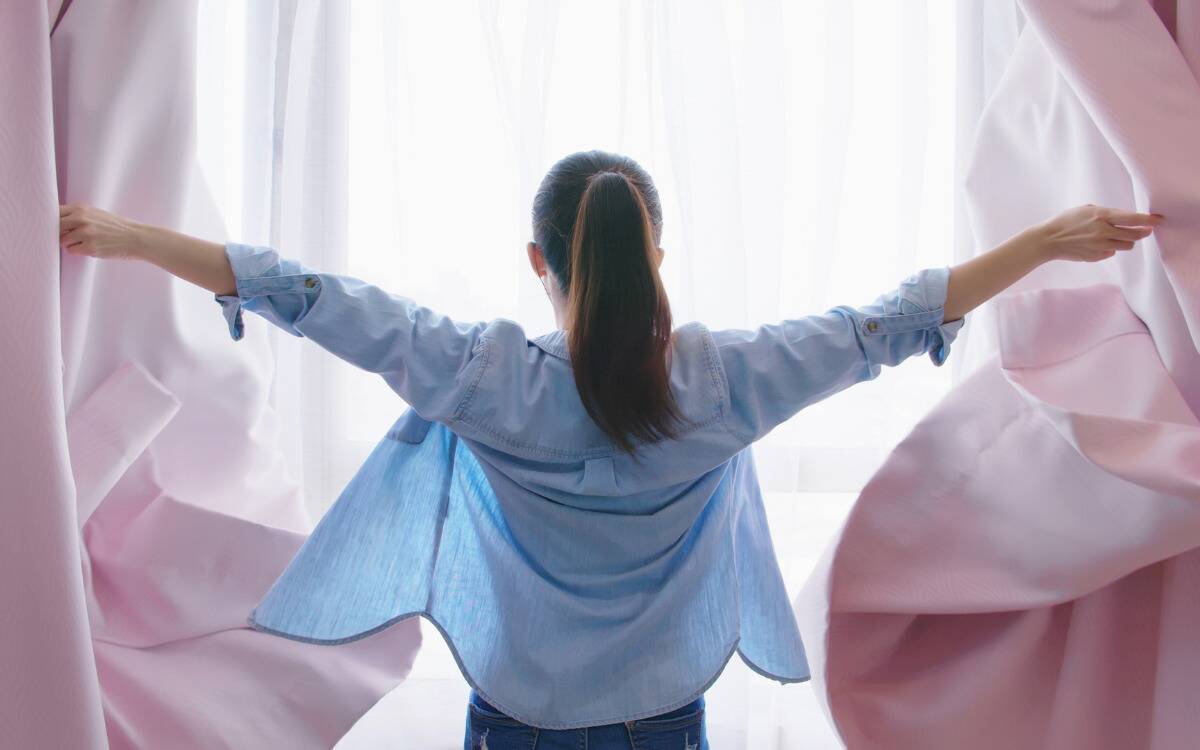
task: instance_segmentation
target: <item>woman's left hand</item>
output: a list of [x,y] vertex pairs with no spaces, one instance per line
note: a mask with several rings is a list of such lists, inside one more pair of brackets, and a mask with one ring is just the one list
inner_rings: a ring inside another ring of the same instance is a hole
[[1001,292],[1043,263],[1053,260],[1096,262],[1110,258],[1118,252],[1131,250],[1136,242],[1149,236],[1164,217],[1160,215],[1101,207],[1088,204],[1065,211],[1047,221],[1025,230],[994,249],[952,268],[944,308],[945,321],[956,320]]
[[1161,216],[1086,204],[1063,212],[1033,229],[1046,259],[1091,262],[1106,260],[1119,252],[1133,249],[1136,242],[1146,238],[1162,220]]

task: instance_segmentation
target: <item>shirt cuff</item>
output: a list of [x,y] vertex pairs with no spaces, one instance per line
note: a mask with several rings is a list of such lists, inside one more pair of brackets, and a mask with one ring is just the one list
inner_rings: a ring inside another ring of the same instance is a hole
[[215,299],[220,305],[232,339],[236,341],[242,339],[244,334],[244,327],[241,300],[237,295],[215,295]]
[[321,286],[319,276],[311,273],[294,261],[282,259],[274,249],[231,242],[225,245],[225,252],[235,277],[236,295],[215,295],[215,299],[221,307],[232,339],[239,340],[244,336],[243,308],[248,308],[297,335],[291,328],[291,323],[307,309],[308,301],[288,300],[289,295],[302,298],[315,296]]
[[964,323],[963,319],[947,322],[944,318],[944,305],[946,301],[950,271],[948,267],[923,269],[904,280],[890,300],[883,300],[884,314],[864,317],[861,323],[863,335],[868,336],[922,332],[926,334],[924,350],[929,353],[931,361],[937,366],[941,366],[949,356],[950,347]]
[[266,257],[275,253],[268,248],[256,248],[238,243],[225,243],[225,254],[234,273],[237,293],[233,295],[215,295],[215,299],[220,306],[232,339],[236,341],[244,337],[244,327],[242,306],[244,301],[241,295],[244,279],[259,276],[279,260],[277,256],[273,258]]
[[965,322],[965,317],[951,322],[944,323],[939,327],[934,335],[935,340],[929,351],[931,361],[937,366],[941,366],[949,356],[951,346]]
[[944,318],[944,306],[947,298],[950,273],[949,267],[923,269],[901,285],[902,298],[924,310],[936,310],[940,313],[937,328],[930,331],[931,339],[928,351],[931,361],[937,366],[941,366],[949,356],[951,346],[965,322],[965,318],[947,322]]

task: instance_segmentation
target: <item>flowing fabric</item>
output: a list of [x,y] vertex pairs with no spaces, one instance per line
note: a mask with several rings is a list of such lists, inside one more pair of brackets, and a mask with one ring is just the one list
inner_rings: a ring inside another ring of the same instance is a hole
[[210,316],[211,297],[147,265],[59,255],[57,203],[90,203],[151,223],[209,235],[221,233],[206,189],[193,168],[194,4],[78,1],[63,10],[34,3],[4,3],[0,11],[0,94],[7,105],[0,127],[0,247],[8,313],[0,322],[5,362],[1,389],[3,517],[0,527],[0,675],[0,745],[25,748],[327,748],[408,672],[420,636],[408,625],[344,648],[328,649],[270,638],[246,627],[245,616],[300,547],[311,524],[278,450],[279,428],[269,401],[270,353],[265,346],[230,344],[222,327],[190,324]]
[[841,534],[795,604],[815,676],[839,733],[849,748],[1145,748],[1156,750],[1195,747],[1200,721],[1200,449],[1200,200],[1195,177],[1200,171],[1200,90],[1194,28],[1178,24],[1195,6],[1126,0],[1097,5],[1079,0],[1029,0],[1023,4],[1029,22],[982,118],[967,179],[968,204],[977,240],[985,248],[1071,204],[1127,205],[1168,218],[1139,248],[1103,265],[1052,264],[1036,272],[995,306],[995,357],[947,397],[901,444],[865,487]]

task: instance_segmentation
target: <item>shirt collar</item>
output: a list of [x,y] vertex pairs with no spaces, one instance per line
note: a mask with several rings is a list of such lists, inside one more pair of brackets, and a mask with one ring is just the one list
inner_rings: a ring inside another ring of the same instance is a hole
[[567,346],[566,330],[559,329],[534,338],[530,341],[548,353],[554,356],[565,359],[569,359],[569,352]]

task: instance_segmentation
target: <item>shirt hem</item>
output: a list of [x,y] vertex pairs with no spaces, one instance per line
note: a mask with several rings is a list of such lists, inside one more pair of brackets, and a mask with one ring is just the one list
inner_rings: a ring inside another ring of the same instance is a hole
[[776,674],[757,665],[740,648],[740,634],[733,642],[718,667],[700,688],[680,699],[674,699],[659,706],[626,715],[580,721],[539,723],[523,712],[514,710],[482,688],[462,661],[453,640],[435,616],[425,611],[413,611],[398,615],[370,629],[343,638],[323,639],[290,633],[266,626],[256,621],[253,610],[246,620],[253,629],[272,635],[310,644],[334,646],[356,641],[386,629],[399,622],[418,616],[423,617],[435,627],[444,639],[464,679],[483,699],[514,719],[539,729],[561,730],[580,729],[649,718],[685,706],[703,695],[721,675],[734,653],[738,654],[746,665],[757,674],[784,684],[808,682],[811,678],[811,673],[800,676],[788,676]]

